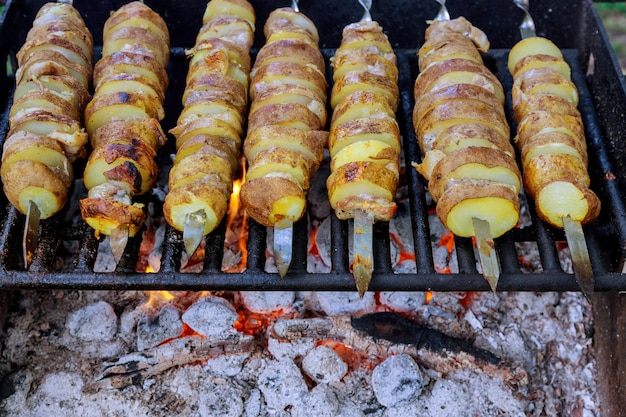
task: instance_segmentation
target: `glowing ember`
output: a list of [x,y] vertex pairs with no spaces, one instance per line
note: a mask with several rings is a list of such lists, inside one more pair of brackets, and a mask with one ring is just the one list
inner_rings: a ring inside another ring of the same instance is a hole
[[431,291],[426,291],[425,294],[425,299],[424,304],[427,305],[429,304],[433,297],[433,292]]
[[370,357],[364,352],[356,350],[350,346],[335,340],[325,340],[319,341],[315,346],[327,346],[334,350],[337,355],[347,364],[350,370],[354,370],[365,367],[365,368],[372,369],[382,360]]
[[149,298],[144,305],[149,308],[154,309],[161,306],[166,303],[176,298],[175,295],[168,291],[148,291]]
[[294,318],[298,314],[290,309],[282,309],[282,308],[268,312],[252,312],[248,310],[243,306],[239,306],[237,310],[239,317],[234,326],[236,330],[245,334],[255,336],[264,332],[268,327],[279,319],[286,318]]
[[446,248],[448,254],[446,260],[446,266],[441,266],[435,265],[435,270],[439,273],[449,274],[452,273],[451,269],[449,265],[451,258],[451,256],[455,248],[454,235],[452,232],[448,232],[443,235],[439,241],[438,246]]
[[416,259],[414,252],[407,251],[405,246],[400,237],[390,231],[390,239],[398,246],[399,250],[399,258],[396,264],[401,264],[406,261],[415,261]]

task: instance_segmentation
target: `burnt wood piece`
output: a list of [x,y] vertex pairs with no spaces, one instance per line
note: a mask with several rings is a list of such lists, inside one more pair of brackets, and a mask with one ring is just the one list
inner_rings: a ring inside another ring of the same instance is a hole
[[603,417],[626,417],[626,409],[623,402],[626,397],[626,294],[615,292],[606,292],[604,293],[594,293],[592,300],[594,327],[594,350],[598,367],[597,385]]
[[442,373],[446,373],[465,368],[480,370],[490,375],[500,377],[507,382],[517,384],[527,384],[527,374],[525,370],[500,358],[491,352],[476,347],[468,340],[455,338],[433,329],[425,327],[399,314],[391,312],[379,312],[351,318],[351,324],[355,329],[366,333],[375,339],[383,339],[391,342],[412,345],[416,347],[418,356],[425,365],[433,368]]

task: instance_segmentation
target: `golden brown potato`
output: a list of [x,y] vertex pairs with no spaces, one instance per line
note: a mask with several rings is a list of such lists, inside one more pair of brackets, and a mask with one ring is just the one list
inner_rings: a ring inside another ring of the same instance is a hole
[[469,122],[464,122],[453,124],[441,131],[434,142],[429,142],[425,140],[419,142],[423,154],[433,150],[439,150],[446,154],[450,153],[458,149],[464,148],[472,146],[479,147],[487,147],[501,150],[512,158],[515,158],[515,152],[509,139],[496,130],[489,126],[484,124]]
[[499,237],[511,229],[519,222],[519,201],[518,196],[512,186],[485,181],[461,180],[456,186],[450,188],[443,194],[437,204],[436,209],[438,217],[445,226],[454,234],[461,237],[470,237],[475,236],[473,224],[473,218],[483,219],[489,223],[491,235],[495,238]]
[[226,15],[220,15],[211,20],[207,21],[200,30],[196,38],[196,45],[210,41],[210,42],[218,40],[224,42],[228,42],[233,46],[244,50],[249,51],[253,44],[254,40],[254,34],[250,26],[250,22],[238,16]]
[[464,59],[473,61],[479,64],[483,64],[482,56],[468,37],[459,33],[448,33],[445,37],[432,39],[426,42],[421,46],[418,52],[419,60],[419,70],[423,71],[433,64],[452,59]]
[[174,160],[174,164],[178,164],[188,156],[195,154],[210,154],[220,157],[230,165],[231,172],[235,173],[239,164],[239,153],[238,149],[233,149],[231,140],[215,135],[200,134],[189,138],[177,150],[176,156]]
[[264,26],[264,33],[266,37],[266,43],[270,43],[275,40],[280,39],[284,36],[294,38],[309,40],[316,45],[319,43],[319,35],[315,24],[305,15],[290,8],[278,8],[271,12]]
[[398,177],[396,173],[384,167],[373,162],[364,162],[356,161],[341,166],[331,173],[327,180],[328,193],[331,205],[339,219],[354,218],[354,210],[361,209],[372,214],[375,220],[389,221],[397,209],[394,201],[395,191],[398,185]]
[[86,92],[91,83],[91,70],[78,63],[71,61],[58,51],[52,50],[40,50],[29,55],[28,57],[16,71],[16,82],[18,85],[24,82],[35,80],[43,76],[67,76],[79,82],[84,88]]
[[426,41],[429,41],[433,39],[444,38],[448,37],[452,33],[459,33],[469,38],[480,52],[486,53],[489,49],[490,44],[484,32],[472,25],[468,20],[463,17],[457,17],[459,18],[448,20],[441,20],[433,21],[427,28],[425,34]]
[[128,225],[129,237],[133,237],[141,228],[145,220],[145,214],[143,210],[143,205],[137,203],[133,204],[128,204],[112,199],[88,197],[80,200],[79,204],[82,216],[88,225],[94,229],[97,237],[101,235],[110,235],[113,230],[121,225]]
[[254,113],[249,113],[248,130],[251,131],[263,126],[271,125],[275,125],[298,128],[305,130],[320,130],[324,127],[315,113],[309,109],[305,104],[295,103],[287,103],[267,104],[255,109]]
[[160,37],[162,41],[169,45],[170,41],[168,28],[164,20],[156,13],[142,2],[134,1],[124,5],[111,14],[111,15],[105,22],[103,29],[103,39],[109,38],[110,34],[123,28],[128,27],[141,27]]
[[72,105],[72,103],[56,95],[45,90],[34,90],[21,96],[18,100],[14,101],[9,113],[9,117],[14,120],[19,118],[28,113],[39,110],[43,110],[64,115],[74,120],[81,120],[81,110]]
[[317,170],[322,161],[324,153],[324,148],[328,139],[328,133],[324,131],[306,131],[299,129],[274,125],[263,126],[253,130],[249,131],[244,144],[244,152],[248,160],[253,161],[260,152],[278,148],[288,149],[298,153],[307,159],[311,164],[311,171],[308,175],[313,175]]
[[101,79],[112,74],[127,73],[141,75],[150,78],[159,83],[162,92],[166,92],[169,82],[168,76],[166,71],[153,56],[136,53],[129,51],[115,51],[108,55],[103,57],[95,64],[93,74],[94,84],[97,85]]
[[156,119],[145,119],[141,120],[134,120],[130,121],[124,120],[119,120],[113,121],[102,126],[94,131],[90,138],[91,145],[95,149],[103,146],[110,142],[120,140],[129,141],[132,139],[138,139],[144,142],[152,149],[157,150],[165,144],[167,139],[159,123]]
[[481,87],[470,84],[452,84],[452,85],[421,95],[419,101],[416,102],[413,112],[413,125],[418,126],[424,115],[438,105],[445,106],[452,100],[463,99],[475,99],[490,106],[501,114],[503,119],[505,118],[504,110],[502,106],[495,95]]
[[569,216],[575,221],[579,221],[584,225],[596,219],[600,213],[601,207],[601,202],[594,192],[582,183],[569,179],[565,181],[556,181],[546,184],[538,193],[535,200],[535,206],[538,214],[543,220],[556,227],[563,228],[563,218]]
[[288,218],[295,222],[300,219],[304,215],[306,207],[306,197],[304,191],[300,188],[295,179],[286,175],[284,176],[269,176],[253,179],[247,179],[242,186],[240,194],[240,198],[251,218],[263,225],[269,227],[273,227],[276,219]]
[[290,39],[288,38],[265,44],[258,52],[255,62],[255,66],[259,67],[271,62],[279,60],[300,63],[306,65],[311,65],[321,71],[325,71],[325,64],[324,59],[319,49],[313,45],[300,39]]
[[208,3],[202,18],[203,25],[204,24],[223,15],[239,17],[247,21],[250,27],[250,30],[253,31],[255,27],[255,20],[256,18],[254,9],[248,1],[244,0],[213,0]]
[[394,118],[395,114],[393,108],[385,97],[367,89],[355,91],[351,94],[344,96],[342,100],[337,103],[333,110],[333,114],[331,120],[331,126],[336,126],[358,118],[382,118],[387,117]]
[[514,159],[500,150],[486,147],[469,147],[456,150],[448,154],[435,165],[427,187],[434,201],[438,201],[449,186],[460,180],[488,181],[508,185],[514,188],[515,192],[519,193],[521,186],[521,175]]
[[87,189],[91,189],[96,186],[105,183],[123,183],[128,190],[134,194],[141,194],[150,190],[155,183],[158,173],[158,168],[154,160],[156,152],[144,142],[133,137],[130,141],[121,140],[108,142],[103,146],[95,149],[90,156],[84,171],[84,182]]
[[58,177],[52,169],[44,163],[36,160],[22,159],[2,167],[2,179],[4,192],[11,204],[24,214],[28,212],[29,201],[33,201],[39,209],[41,218],[45,219],[57,213],[64,206],[67,199],[67,188],[62,179]]
[[184,231],[187,215],[202,211],[205,217],[203,234],[208,234],[216,227],[226,214],[229,197],[224,195],[222,192],[214,187],[214,182],[207,183],[207,177],[202,177],[183,184],[175,188],[170,190],[166,196],[163,208],[164,216],[170,225],[180,232]]
[[46,91],[55,94],[68,101],[78,110],[82,111],[91,97],[88,91],[84,88],[80,82],[69,77],[61,76],[46,75],[42,76],[35,80],[23,82],[16,86],[14,97],[15,102],[25,95],[35,91]]
[[568,154],[578,158],[587,166],[588,160],[588,156],[585,143],[575,139],[571,136],[565,133],[557,131],[548,131],[536,134],[520,145],[522,158],[522,166],[526,166],[532,158],[540,154]]
[[140,27],[129,27],[125,27],[117,28],[109,33],[103,42],[102,55],[104,57],[119,51],[137,51],[142,54],[155,57],[161,66],[165,68],[169,61],[170,50],[169,46],[158,33],[153,32],[146,28]]
[[520,121],[518,121],[518,135],[520,143],[523,143],[536,134],[548,129],[551,131],[559,131],[569,135],[580,142],[585,143],[584,128],[581,119],[577,117],[558,114],[553,114],[543,111],[535,111],[528,114]]
[[542,111],[554,114],[560,114],[568,116],[581,117],[580,113],[577,108],[568,100],[558,96],[549,94],[530,94],[532,95],[527,95],[514,107],[515,119],[518,120],[522,120],[526,115],[536,111]]
[[571,69],[567,63],[561,58],[545,54],[536,54],[532,55],[529,55],[522,58],[518,61],[512,74],[514,78],[518,78],[523,73],[530,70],[542,68],[549,68],[561,74],[568,79],[571,79]]
[[119,74],[111,74],[105,77],[100,78],[95,88],[95,95],[102,95],[120,92],[131,92],[149,95],[161,103],[165,100],[164,91],[161,90],[160,85],[150,78],[142,75],[127,73],[121,73]]
[[346,51],[338,50],[331,60],[333,67],[333,80],[336,81],[345,76],[348,72],[355,71],[369,71],[384,76],[397,83],[398,77],[398,70],[395,61],[395,55],[386,56],[373,53],[367,49],[358,49],[356,50],[350,50]]
[[254,159],[248,160],[249,165],[246,174],[246,180],[252,180],[256,178],[269,177],[276,175],[286,174],[290,177],[295,179],[300,188],[305,192],[309,189],[311,173],[315,165],[320,165],[317,161],[308,158],[296,151],[286,148],[277,147],[259,151],[255,156]]
[[470,60],[458,58],[455,58],[439,62],[435,65],[431,65],[418,75],[414,87],[414,97],[420,97],[429,92],[455,84],[464,83],[472,84],[486,89],[496,95],[501,104],[504,104],[505,97],[503,87],[499,81],[485,66]]
[[177,121],[177,125],[183,125],[194,120],[210,117],[215,119],[222,120],[227,123],[240,135],[243,133],[243,120],[241,114],[236,107],[226,100],[220,100],[211,98],[203,100],[197,100],[184,107]]
[[393,57],[393,50],[390,43],[381,26],[375,21],[369,21],[365,20],[350,24],[344,27],[342,31],[342,40],[339,49],[346,51],[368,49],[376,49],[376,54],[388,57],[395,63],[395,57]]
[[560,97],[569,101],[576,107],[578,104],[578,92],[576,87],[570,79],[555,71],[549,68],[538,68],[523,72],[520,76],[515,79],[512,91],[512,102],[514,107],[524,100],[526,96],[533,94],[547,94]]
[[564,181],[577,182],[583,184],[588,187],[590,183],[590,178],[587,172],[585,164],[578,157],[567,154],[539,154],[528,161],[524,167],[524,188],[528,195],[535,199],[538,192],[547,184],[554,181]]
[[399,153],[401,149],[399,138],[400,138],[400,131],[396,120],[391,117],[380,118],[372,117],[367,117],[363,118],[357,118],[340,124],[332,125],[328,141],[328,147],[330,152],[331,158],[335,156],[338,151],[347,146],[359,141],[375,140],[383,143],[391,147]]
[[337,81],[333,86],[330,104],[334,108],[347,97],[357,92],[364,91],[372,92],[385,98],[389,104],[394,114],[397,109],[399,102],[399,89],[394,80],[390,79],[386,76],[368,72],[349,72],[342,78]]
[[227,123],[221,120],[210,118],[203,118],[194,120],[182,126],[177,126],[169,131],[176,137],[176,148],[178,149],[189,139],[199,134],[214,135],[222,137],[226,139],[230,142],[233,149],[239,149],[241,143],[241,139],[237,132]]
[[115,120],[130,120],[154,118],[160,120],[165,116],[162,112],[162,103],[152,97],[136,93],[118,92],[94,97],[85,109],[85,125],[87,133],[91,134],[100,127]]
[[527,56],[534,55],[546,55],[555,57],[561,60],[563,59],[562,51],[551,41],[545,38],[539,37],[529,37],[519,42],[513,47],[509,53],[508,62],[508,68],[510,73],[515,74],[518,63]]
[[213,182],[212,187],[219,187],[224,194],[229,194],[232,190],[232,176],[229,161],[214,154],[196,154],[194,155],[189,155],[180,163],[175,164],[172,168],[169,175],[168,182],[171,189],[192,181],[199,178],[206,177],[211,177]]
[[68,60],[87,68],[91,68],[92,62],[90,56],[86,54],[84,48],[75,42],[74,37],[70,34],[62,32],[58,33],[52,32],[29,39],[28,38],[16,55],[19,67],[32,55],[44,50],[52,50],[60,53],[65,56]]
[[273,61],[259,67],[255,66],[250,74],[251,80],[250,99],[255,100],[256,95],[267,89],[271,88],[278,85],[289,84],[299,85],[309,89],[317,94],[321,100],[326,101],[326,95],[327,83],[323,72],[319,68],[309,65],[286,61]]
[[302,86],[287,84],[282,84],[265,90],[257,95],[251,105],[249,114],[252,114],[265,105],[274,104],[280,104],[297,103],[306,106],[319,120],[320,126],[325,126],[327,121],[327,112],[325,102],[314,92]]

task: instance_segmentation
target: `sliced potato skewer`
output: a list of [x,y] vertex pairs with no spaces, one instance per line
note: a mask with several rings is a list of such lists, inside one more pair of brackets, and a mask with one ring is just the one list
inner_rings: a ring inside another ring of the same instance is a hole
[[390,221],[396,210],[395,195],[399,179],[400,157],[400,134],[395,115],[399,100],[398,77],[395,54],[381,26],[367,16],[359,22],[348,25],[343,29],[342,41],[332,60],[334,85],[332,90],[331,103],[333,114],[330,127],[329,148],[331,158],[331,173],[327,181],[329,201],[339,219],[354,219],[354,244],[352,268],[357,290],[362,297],[366,291],[372,278],[373,262],[372,248],[373,242],[372,230],[374,221]]
[[593,274],[582,226],[596,219],[600,212],[602,202],[590,188],[590,177],[587,171],[588,156],[582,118],[578,110],[578,92],[570,77],[571,70],[558,47],[548,39],[534,36],[524,39],[516,44],[509,53],[508,66],[514,80],[512,94],[515,117],[518,125],[516,142],[521,152],[524,190],[534,200],[536,210],[540,218],[555,227],[565,229],[566,238],[570,247],[576,279],[586,297],[590,301],[594,288]]
[[158,14],[141,2],[136,1],[127,4],[112,13],[105,23],[103,38],[102,58],[96,64],[94,71],[94,97],[85,108],[85,124],[94,150],[87,163],[84,173],[84,181],[89,196],[79,201],[82,217],[94,230],[96,235],[110,235],[110,245],[115,261],[119,262],[129,238],[137,234],[145,219],[142,204],[132,202],[135,196],[149,191],[155,183],[158,171],[154,158],[159,147],[165,143],[165,136],[158,121],[164,118],[163,101],[168,81],[165,69],[169,59],[169,35],[166,24]]
[[254,34],[255,16],[253,7],[245,0],[212,0],[207,5],[203,18],[203,25],[198,34],[195,47],[188,51],[190,61],[183,98],[184,108],[179,117],[177,125],[171,132],[176,136],[177,153],[169,178],[169,191],[164,202],[164,213],[167,222],[177,230],[183,232],[183,239],[188,257],[192,256],[204,236],[214,230],[226,213],[235,175],[238,165],[248,98],[247,94],[250,65],[250,51]]
[[428,181],[429,192],[437,204],[437,214],[442,223],[457,236],[477,238],[483,275],[495,292],[500,272],[493,241],[516,225],[519,218],[519,194],[521,186],[521,178],[510,142],[510,131],[503,109],[504,91],[498,79],[484,67],[480,53],[489,51],[489,42],[484,33],[462,17],[452,20],[434,21],[426,31],[426,42],[418,52],[420,73],[414,87],[415,106],[413,115],[414,126],[423,155],[423,162],[415,167]]
[[248,162],[246,180],[241,189],[241,200],[249,215],[260,224],[274,228],[274,257],[280,276],[284,277],[291,263],[293,223],[303,217],[306,209],[306,195],[312,178],[321,163],[328,134],[323,131],[327,117],[326,111],[327,87],[323,57],[318,47],[319,37],[315,25],[304,15],[292,8],[280,8],[271,12],[264,27],[266,42],[259,52],[251,73],[250,92],[251,104],[248,121],[248,130],[243,149]]
[[58,213],[66,203],[68,191],[74,180],[72,163],[86,156],[85,146],[87,138],[81,123],[83,110],[90,97],[88,90],[91,81],[93,54],[93,39],[81,16],[70,4],[48,3],[40,8],[27,35],[25,43],[17,53],[18,69],[16,73],[16,87],[9,116],[10,129],[4,142],[1,172],[4,192],[12,205],[27,216],[23,241],[23,257],[26,268],[31,263],[37,244],[39,221]]

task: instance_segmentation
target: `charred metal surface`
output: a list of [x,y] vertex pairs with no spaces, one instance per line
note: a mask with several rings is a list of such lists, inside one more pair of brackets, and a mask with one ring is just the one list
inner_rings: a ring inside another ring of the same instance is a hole
[[[296,224],[292,266],[286,278],[281,280],[278,275],[264,272],[267,229],[250,221],[247,270],[242,273],[221,273],[225,228],[224,223],[206,238],[204,269],[198,274],[180,273],[180,261],[184,246],[180,235],[168,226],[159,273],[135,273],[140,237],[132,239],[116,271],[112,273],[93,272],[99,242],[85,223],[74,225],[72,204],[54,218],[44,221],[40,229],[40,244],[29,270],[25,270],[19,255],[24,216],[9,205],[4,194],[0,192],[0,288],[170,289],[261,290],[355,290],[349,262],[348,222],[331,218],[331,272],[322,274],[306,273],[308,233],[306,219]],[[584,228],[595,277],[595,291],[626,290],[626,275],[622,273],[622,261],[626,252],[626,157],[623,128],[626,124],[626,87],[599,19],[590,1],[582,0],[573,3],[561,1],[536,2],[531,5],[539,34],[549,37],[562,47],[580,94],[580,106],[588,140],[592,187],[602,199],[603,209],[598,220]],[[413,84],[417,74],[417,49],[422,42],[427,20],[436,14],[437,3],[395,0],[373,4],[372,14],[386,29],[398,56],[400,96],[398,119],[403,139],[404,159],[408,167],[402,178],[407,183],[417,273],[393,273],[390,258],[388,224],[375,225],[375,269],[369,290],[420,291],[489,291],[488,285],[477,270],[474,249],[470,239],[455,239],[459,274],[437,274],[433,263],[432,242],[428,219],[429,208],[424,181],[410,166],[410,162],[421,160],[412,124]],[[557,243],[565,240],[563,233],[541,222],[531,207],[531,226],[509,232],[495,242],[502,270],[498,291],[579,291],[574,276],[563,271],[558,258]],[[505,86],[509,118],[512,122],[510,100],[511,78],[506,69],[507,50],[520,38],[517,28],[523,13],[510,2],[489,2],[491,13],[484,13],[485,1],[449,0],[448,5],[451,15],[463,15],[487,33],[494,48],[484,60]],[[184,49],[193,44],[198,26],[188,24],[188,16],[201,16],[205,3],[183,0],[174,8],[165,0],[149,2],[167,21],[172,37],[171,61],[168,69],[170,84],[165,101],[166,118],[163,122],[164,131],[174,126],[182,106],[180,102],[187,68]],[[342,25],[360,18],[361,12],[358,2],[317,2],[302,0],[299,8],[318,24],[327,65],[340,39]],[[0,60],[12,61],[43,1],[8,0],[4,19],[0,18]],[[97,42],[101,41],[101,29],[109,11],[126,3],[122,0],[110,2],[76,2]],[[515,246],[516,242],[536,242],[544,272],[529,275],[521,271]],[[0,88],[0,146],[5,137],[14,80],[11,74],[2,77]],[[275,4],[253,0],[260,28]],[[156,156],[161,168],[170,164],[174,146],[171,140]],[[57,261],[67,255],[63,248],[69,241],[78,245],[78,253],[60,269]],[[82,187],[75,187],[74,200],[85,196]],[[262,44],[262,30],[257,30],[256,46]],[[145,197],[156,204],[160,204],[155,197]],[[593,50],[593,65],[589,64]]]

